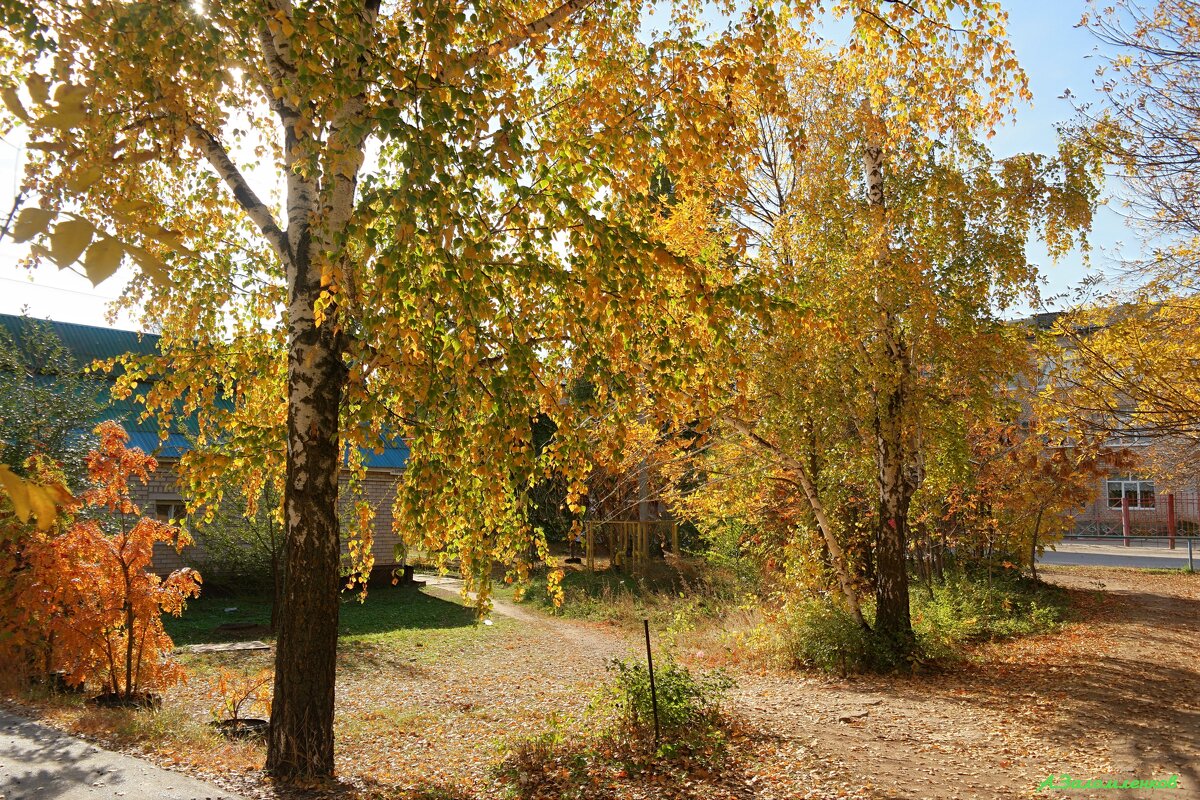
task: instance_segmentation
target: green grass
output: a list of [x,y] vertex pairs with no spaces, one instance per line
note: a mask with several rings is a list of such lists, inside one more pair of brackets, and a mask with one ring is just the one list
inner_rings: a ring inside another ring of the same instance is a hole
[[[736,593],[725,574],[711,568],[702,574],[695,566],[685,566],[683,571],[655,560],[641,575],[633,575],[613,568],[593,573],[584,570],[568,570],[562,579],[563,603],[557,609],[548,593],[545,572],[535,573],[522,599],[522,604],[548,614],[578,619],[640,625],[642,619],[649,618],[654,625],[662,626],[672,623],[683,610],[689,615],[715,614],[731,606]],[[511,600],[511,587],[496,587],[497,594]]]
[[[345,642],[387,642],[394,639],[396,644],[415,644],[432,634],[444,636],[449,633],[472,634],[494,626],[478,626],[476,611],[457,602],[430,595],[412,587],[385,587],[370,590],[364,602],[359,603],[357,593],[344,593],[340,616],[340,635]],[[246,623],[267,626],[270,620],[270,596],[261,594],[202,598],[191,601],[181,617],[163,616],[164,626],[177,646],[232,641],[248,638],[270,640],[275,637],[263,630],[241,635],[217,631],[218,626],[229,623]]]
[[[955,661],[968,657],[974,644],[1047,633],[1058,629],[1069,614],[1068,592],[1059,587],[1034,581],[1018,574],[997,574],[990,580],[977,570],[948,575],[946,581],[928,585],[915,581],[909,585],[911,621],[916,640],[915,661]],[[763,644],[784,666],[805,666],[828,672],[888,671],[911,666],[912,659],[901,658],[894,649],[860,626],[840,604],[827,598],[809,597],[791,602],[778,617],[774,626],[764,631]],[[866,597],[862,613],[870,625],[874,620],[874,604]]]

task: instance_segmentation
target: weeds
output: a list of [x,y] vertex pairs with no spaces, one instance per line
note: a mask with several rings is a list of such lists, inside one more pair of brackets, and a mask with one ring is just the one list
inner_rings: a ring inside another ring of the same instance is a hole
[[[908,659],[901,659],[831,599],[823,597],[792,599],[759,629],[757,639],[760,649],[782,666],[814,668],[826,672],[843,674],[873,671],[890,671],[928,660],[943,661],[961,658],[972,644],[1046,632],[1056,629],[1065,616],[1065,596],[1061,590],[1016,575],[987,582],[965,574],[932,586],[932,592],[914,592],[911,601],[911,616],[917,647]],[[868,602],[863,610],[869,624],[873,618],[873,607]]]
[[610,680],[599,690],[588,710],[586,731],[568,731],[560,721],[553,719],[545,732],[512,744],[495,773],[518,796],[574,798],[613,797],[632,780],[664,786],[688,786],[697,776],[709,776],[728,762],[730,725],[719,710],[722,696],[733,684],[721,671],[697,675],[668,657],[655,671],[660,737],[655,742],[652,704],[648,670],[639,662],[614,659],[608,663]]

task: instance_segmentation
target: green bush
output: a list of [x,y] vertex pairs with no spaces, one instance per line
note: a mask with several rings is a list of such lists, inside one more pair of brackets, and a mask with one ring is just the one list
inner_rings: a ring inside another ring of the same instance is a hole
[[[727,675],[718,671],[698,675],[669,658],[655,668],[655,688],[660,734],[658,755],[671,756],[683,750],[694,751],[701,749],[712,751],[720,748],[724,738],[721,729],[720,702],[724,694],[733,684]],[[634,660],[613,659],[607,665],[613,681],[601,691],[600,704],[615,708],[618,733],[630,734],[634,739],[645,741],[654,734],[654,702],[652,698],[649,672],[645,664]]]
[[915,590],[912,599],[912,621],[921,651],[927,656],[941,658],[958,656],[964,646],[974,643],[1049,632],[1060,624],[1066,614],[1062,591],[1019,576],[994,578],[991,582],[980,576],[961,575],[932,586],[932,597],[928,590]]
[[[928,660],[961,658],[965,648],[974,643],[1049,632],[1060,624],[1066,611],[1062,591],[1018,576],[996,576],[990,582],[983,576],[962,574],[928,587],[912,586],[909,603],[917,648],[907,657],[900,656],[857,623],[842,606],[830,598],[809,598],[790,602],[765,632],[767,647],[785,666],[812,668],[831,673],[849,673],[892,670]],[[862,609],[869,624],[873,621],[874,608],[869,602]]]
[[773,638],[771,646],[788,667],[808,667],[831,673],[843,674],[871,671],[883,671],[896,667],[894,657],[840,605],[827,598],[813,598],[792,603],[777,620],[778,630]]

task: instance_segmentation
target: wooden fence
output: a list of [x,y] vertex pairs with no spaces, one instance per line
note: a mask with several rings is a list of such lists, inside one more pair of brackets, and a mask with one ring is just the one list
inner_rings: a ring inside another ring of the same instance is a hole
[[584,564],[589,571],[595,572],[597,544],[602,541],[612,566],[632,572],[641,572],[650,561],[656,538],[664,555],[669,552],[675,556],[680,556],[678,522],[669,521],[601,521],[585,522],[583,528]]

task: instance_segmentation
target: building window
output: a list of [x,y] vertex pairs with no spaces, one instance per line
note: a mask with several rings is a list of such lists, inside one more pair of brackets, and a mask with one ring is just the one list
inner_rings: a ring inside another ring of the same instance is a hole
[[1129,509],[1142,510],[1155,509],[1155,489],[1153,481],[1140,480],[1129,478],[1124,479],[1111,479],[1107,480],[1108,508],[1116,510],[1122,509],[1122,498],[1128,498]]
[[159,521],[167,523],[174,521],[182,520],[185,516],[185,508],[182,501],[157,501],[155,505],[155,518]]
[[1120,411],[1115,414],[1116,429],[1109,438],[1108,446],[1116,448],[1129,447],[1143,447],[1151,444],[1151,439],[1145,427],[1138,426],[1132,412],[1128,411]]

